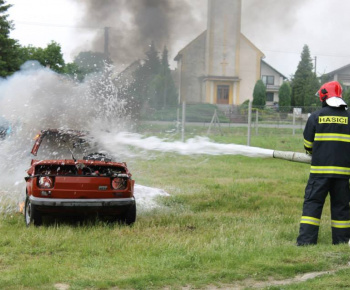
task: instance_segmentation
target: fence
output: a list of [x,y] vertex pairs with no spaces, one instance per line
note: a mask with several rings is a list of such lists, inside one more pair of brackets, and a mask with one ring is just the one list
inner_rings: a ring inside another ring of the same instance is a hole
[[192,134],[197,131],[201,131],[200,133],[205,135],[216,134],[224,134],[230,129],[235,129],[237,133],[247,137],[247,145],[250,145],[250,138],[253,134],[257,135],[275,132],[278,134],[293,134],[300,133],[303,129],[310,113],[319,108],[311,107],[269,107],[253,108],[251,102],[239,106],[227,105],[195,104],[190,104],[182,103],[181,105],[161,110],[156,110],[149,108],[142,113],[142,124],[166,125],[167,131],[181,134],[181,139],[184,140],[186,134]]

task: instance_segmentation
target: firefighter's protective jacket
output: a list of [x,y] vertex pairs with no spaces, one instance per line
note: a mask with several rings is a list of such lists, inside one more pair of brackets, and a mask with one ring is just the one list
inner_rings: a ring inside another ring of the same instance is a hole
[[326,105],[321,109],[311,114],[304,130],[304,146],[306,150],[312,154],[311,168],[310,173],[313,175],[317,175],[325,177],[348,178],[350,177],[350,126],[349,122],[350,116],[349,112],[343,107],[336,108]]

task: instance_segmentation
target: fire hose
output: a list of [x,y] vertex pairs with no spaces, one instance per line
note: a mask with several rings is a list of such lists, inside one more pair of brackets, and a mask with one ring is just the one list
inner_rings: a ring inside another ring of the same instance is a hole
[[304,153],[295,152],[287,151],[273,151],[273,158],[287,160],[295,162],[304,163],[311,163],[311,155]]

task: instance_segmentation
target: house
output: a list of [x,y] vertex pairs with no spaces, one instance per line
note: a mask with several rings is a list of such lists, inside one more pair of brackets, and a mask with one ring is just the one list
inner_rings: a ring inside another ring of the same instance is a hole
[[267,96],[271,104],[278,101],[278,90],[283,81],[286,77],[262,60],[264,56],[263,52],[256,47],[250,40],[241,33],[241,14],[242,0],[208,0],[208,17],[207,30],[205,31],[181,50],[180,50],[175,58],[177,62],[177,81],[179,85],[179,102],[196,103],[205,103],[227,105],[239,105],[246,100],[251,100],[256,82],[261,78],[266,82],[267,88]]
[[266,87],[266,105],[269,106],[273,105],[274,103],[278,103],[279,101],[278,95],[279,89],[283,83],[287,78],[270,65],[263,60],[261,60],[261,79],[265,85]]
[[342,83],[344,91],[350,89],[350,64],[347,65],[342,67],[326,74],[326,77],[327,75],[329,81],[337,81]]

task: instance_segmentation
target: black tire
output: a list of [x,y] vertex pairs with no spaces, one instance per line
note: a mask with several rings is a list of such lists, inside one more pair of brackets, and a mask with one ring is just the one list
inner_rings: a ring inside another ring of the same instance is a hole
[[35,205],[31,204],[29,197],[29,196],[26,197],[25,206],[24,217],[27,228],[28,227],[32,224],[33,224],[36,226],[40,226],[42,223],[42,216],[40,212],[39,213]]
[[135,223],[136,219],[136,204],[133,204],[128,208],[126,212],[123,213],[120,219],[121,223],[125,224],[126,225],[131,225]]

